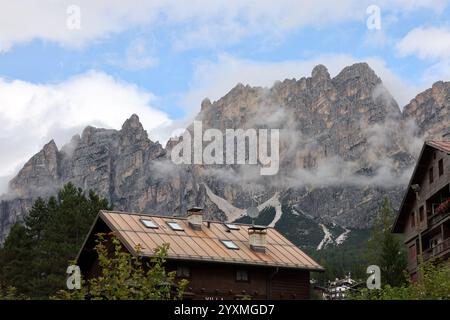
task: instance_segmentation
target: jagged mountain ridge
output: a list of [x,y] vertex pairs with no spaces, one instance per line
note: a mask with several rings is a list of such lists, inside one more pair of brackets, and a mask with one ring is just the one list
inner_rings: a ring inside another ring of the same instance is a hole
[[11,191],[15,193],[15,199],[2,201],[0,208],[0,241],[2,241],[13,223],[22,219],[36,196],[48,196],[69,180],[86,189],[92,188],[110,200],[117,209],[151,213],[183,215],[189,205],[203,205],[209,218],[225,220],[242,214],[242,208],[271,199],[276,194],[283,207],[292,207],[317,219],[318,223],[336,223],[342,227],[363,228],[369,225],[383,194],[389,193],[394,205],[398,205],[405,185],[387,182],[386,176],[399,176],[413,164],[414,156],[409,148],[411,136],[404,136],[407,120],[417,121],[419,134],[443,135],[449,127],[450,83],[438,82],[410,102],[402,112],[379,78],[367,64],[361,63],[343,69],[337,76],[331,78],[326,68],[320,65],[313,69],[311,77],[277,82],[271,89],[238,85],[223,97],[213,103],[206,98],[202,103],[198,119],[203,121],[204,128],[251,128],[258,127],[281,128],[281,166],[277,176],[263,177],[254,174],[251,168],[235,166],[175,166],[170,161],[171,142],[165,147],[151,141],[135,114],[126,121],[121,130],[110,130],[87,127],[80,136],[75,136],[70,143],[59,150],[53,141],[44,146],[43,150],[31,158],[10,184]]

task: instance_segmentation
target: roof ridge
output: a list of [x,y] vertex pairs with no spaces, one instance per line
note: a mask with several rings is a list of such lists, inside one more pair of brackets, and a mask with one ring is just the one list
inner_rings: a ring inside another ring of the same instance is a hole
[[[133,215],[147,217],[155,217],[169,220],[170,219],[176,219],[185,221],[188,218],[185,216],[172,216],[168,215],[168,216],[157,214],[142,213],[132,212],[119,211],[113,210],[99,210],[102,212],[107,213],[120,214],[129,215]],[[233,222],[226,222],[215,220],[203,220],[203,222],[225,225],[226,224],[231,224],[241,226],[246,226],[252,227],[256,226],[252,224]],[[264,228],[276,230],[274,227],[268,226],[264,226],[256,225],[259,227],[264,227]]]

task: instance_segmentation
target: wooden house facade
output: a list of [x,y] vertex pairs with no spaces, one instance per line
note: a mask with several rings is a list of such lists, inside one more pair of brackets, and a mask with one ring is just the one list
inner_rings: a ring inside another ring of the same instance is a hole
[[450,141],[426,141],[423,147],[401,205],[397,218],[393,227],[393,232],[403,234],[408,258],[408,271],[413,280],[417,278],[417,270],[419,261],[427,261],[431,259],[447,259],[450,255]]
[[105,211],[100,212],[76,260],[85,278],[89,278],[97,274],[97,257],[94,248],[97,233],[114,232],[128,252],[134,255],[138,254],[147,257],[152,257],[155,249],[165,243],[169,244],[166,269],[176,271],[177,277],[190,281],[185,293],[185,299],[229,300],[242,298],[259,299],[310,299],[310,271],[323,271],[321,266],[273,228],[261,227],[243,224],[229,224],[220,222],[204,221],[201,210],[195,209],[188,212],[187,217],[176,217]]

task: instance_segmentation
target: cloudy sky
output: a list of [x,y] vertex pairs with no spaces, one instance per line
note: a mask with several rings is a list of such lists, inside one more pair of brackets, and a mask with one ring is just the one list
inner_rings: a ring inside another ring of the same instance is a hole
[[87,125],[92,125],[119,129],[126,118],[136,112],[153,140],[164,141],[196,113],[203,98],[218,99],[237,83],[271,86],[275,80],[308,76],[315,65],[321,63],[327,66],[332,76],[345,66],[358,61],[367,61],[383,80],[400,105],[404,105],[420,91],[430,86],[435,80],[450,80],[450,0],[387,0],[383,1],[347,0],[338,1],[264,0],[194,0],[188,1],[164,0],[59,0],[0,0],[0,157],[0,192],[4,190],[7,180],[45,143],[54,138],[59,148]]

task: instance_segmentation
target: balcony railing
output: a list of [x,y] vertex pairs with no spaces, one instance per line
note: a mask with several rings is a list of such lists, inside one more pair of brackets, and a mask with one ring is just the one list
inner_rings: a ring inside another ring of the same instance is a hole
[[447,239],[431,248],[424,250],[422,254],[423,258],[424,261],[434,257],[438,257],[439,256],[443,253],[450,249],[450,238],[447,238]]
[[445,218],[450,215],[450,210],[448,210],[444,213],[438,214],[433,215],[428,218],[428,226],[432,226],[436,224]]

